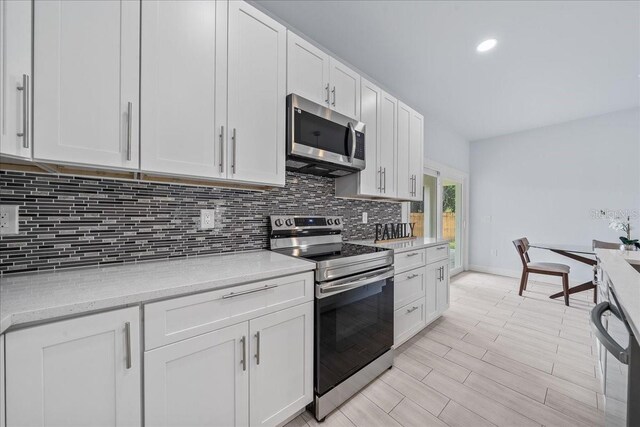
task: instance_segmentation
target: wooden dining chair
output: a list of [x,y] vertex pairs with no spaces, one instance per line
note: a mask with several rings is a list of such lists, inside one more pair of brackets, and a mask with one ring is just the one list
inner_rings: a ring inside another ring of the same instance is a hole
[[521,296],[527,285],[529,273],[557,276],[562,278],[563,293],[565,305],[569,306],[569,296],[568,292],[569,286],[569,278],[570,266],[564,264],[545,262],[531,262],[528,252],[529,248],[529,240],[525,237],[523,238],[514,240],[513,243],[517,251],[522,263],[523,269],[520,283],[519,294]]

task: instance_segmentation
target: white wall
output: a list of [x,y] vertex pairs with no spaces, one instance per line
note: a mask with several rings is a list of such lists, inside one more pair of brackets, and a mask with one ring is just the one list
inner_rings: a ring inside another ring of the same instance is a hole
[[[563,243],[590,246],[592,239],[618,241],[619,233],[609,229],[607,220],[593,218],[593,210],[627,210],[635,214],[635,238],[640,238],[640,109],[633,109],[470,143],[471,190],[470,195],[470,268],[507,274],[520,272],[522,268],[511,240],[525,236],[532,242]],[[582,282],[590,279],[591,273],[588,267],[547,251],[532,249],[532,260],[562,262],[571,265],[570,280]]]
[[447,125],[440,122],[427,115],[425,122],[424,154],[425,158],[440,164],[445,165],[466,173],[469,173],[469,155],[470,151],[469,142],[452,130]]

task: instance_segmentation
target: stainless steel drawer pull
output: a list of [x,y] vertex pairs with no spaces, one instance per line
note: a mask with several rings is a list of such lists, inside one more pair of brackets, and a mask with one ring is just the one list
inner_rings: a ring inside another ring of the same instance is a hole
[[221,126],[220,135],[219,133],[220,151],[220,159],[219,164],[221,174],[224,171],[224,126]]
[[243,371],[246,371],[247,368],[246,363],[246,338],[244,335],[240,340],[242,344],[242,358],[241,362],[243,369]]
[[232,134],[233,152],[232,169],[232,173],[236,174],[236,159],[237,149],[236,145],[237,143],[236,130],[234,127]]
[[125,347],[126,361],[126,369],[130,369],[132,366],[132,358],[131,345],[131,341],[130,322],[126,322],[125,325],[125,343],[126,349]]
[[418,309],[420,307],[416,306],[411,307],[413,308],[407,309],[407,314],[412,312]]
[[245,291],[237,292],[232,292],[228,294],[223,295],[221,299],[226,299],[240,296],[263,291],[270,289],[272,289],[278,287],[278,285],[265,285],[264,287],[260,288],[253,289]]
[[30,112],[29,103],[30,99],[29,88],[29,75],[23,74],[22,86],[18,86],[16,90],[22,91],[23,99],[23,113],[22,122],[23,128],[22,132],[17,132],[17,137],[23,137],[23,148],[29,148],[29,126],[29,110]]
[[407,257],[411,257],[419,255],[419,253],[417,252],[413,252],[415,253],[411,253],[406,255]]
[[447,248],[444,246],[440,246],[442,247],[437,247],[437,250],[443,250]]
[[259,365],[260,363],[260,333],[259,331],[255,333],[256,341],[256,352],[255,356],[256,360],[256,364]]
[[131,160],[131,153],[132,149],[131,145],[132,131],[132,102],[127,102],[127,135],[126,142],[127,140],[126,156],[126,160],[129,161]]
[[407,276],[407,280],[409,280],[419,276],[419,274],[412,274]]

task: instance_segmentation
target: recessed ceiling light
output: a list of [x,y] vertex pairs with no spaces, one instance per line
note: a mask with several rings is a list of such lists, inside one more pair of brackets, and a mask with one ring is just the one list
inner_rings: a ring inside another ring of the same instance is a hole
[[479,44],[476,49],[479,52],[486,52],[492,49],[496,46],[498,40],[494,39],[487,39]]

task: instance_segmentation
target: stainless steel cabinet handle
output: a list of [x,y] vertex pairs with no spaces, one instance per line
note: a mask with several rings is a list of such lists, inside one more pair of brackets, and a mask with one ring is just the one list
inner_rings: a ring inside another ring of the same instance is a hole
[[407,280],[409,280],[419,276],[418,274],[412,274],[407,276]]
[[416,306],[411,307],[413,308],[407,309],[407,313],[410,313],[418,309],[420,307]]
[[442,250],[446,249],[446,246],[441,246],[436,248],[438,249],[436,250]]
[[125,343],[126,349],[125,347],[126,361],[126,369],[130,369],[132,366],[132,358],[131,345],[131,341],[130,322],[125,322]]
[[383,192],[386,193],[386,168],[387,167],[383,168]]
[[224,126],[221,126],[220,135],[219,133],[220,151],[220,159],[219,164],[221,174],[224,171]]
[[253,293],[267,290],[272,289],[278,287],[278,285],[265,285],[264,287],[240,292],[232,292],[228,294],[223,295],[221,299],[226,299],[236,297]]
[[233,152],[232,169],[232,173],[236,174],[236,151],[237,153],[236,144],[237,140],[236,133],[236,128],[234,128],[232,134]]
[[16,90],[22,91],[23,99],[23,116],[22,120],[23,128],[22,132],[18,132],[17,135],[19,137],[23,137],[23,148],[29,148],[30,129],[29,118],[29,110],[30,112],[29,103],[30,99],[29,88],[29,75],[23,74],[22,86],[18,86]]
[[260,332],[258,331],[255,336],[256,338],[256,352],[255,356],[256,360],[256,364],[259,365],[260,363]]
[[132,126],[132,102],[128,102],[127,105],[127,137],[126,160],[129,161],[131,160],[131,154],[132,146],[131,148]]
[[335,108],[336,102],[336,90],[335,85],[332,90],[333,98],[332,104]]
[[330,102],[330,95],[329,84],[328,82],[325,89],[326,91],[326,97],[325,101],[327,104],[327,106]]
[[244,335],[240,340],[242,344],[242,357],[241,362],[243,369],[243,371],[246,371],[247,368],[246,363],[246,338]]
[[381,194],[382,190],[382,167],[379,167],[378,172],[378,190]]
[[611,311],[619,319],[623,318],[616,307],[609,302],[605,301],[595,306],[590,313],[590,322],[594,333],[599,342],[603,344],[606,349],[617,359],[624,364],[629,364],[630,354],[630,348],[624,348],[615,341],[610,335],[602,323],[601,318],[606,311]]
[[419,253],[418,252],[414,252],[414,253],[407,254],[407,257],[411,257],[419,255]]

